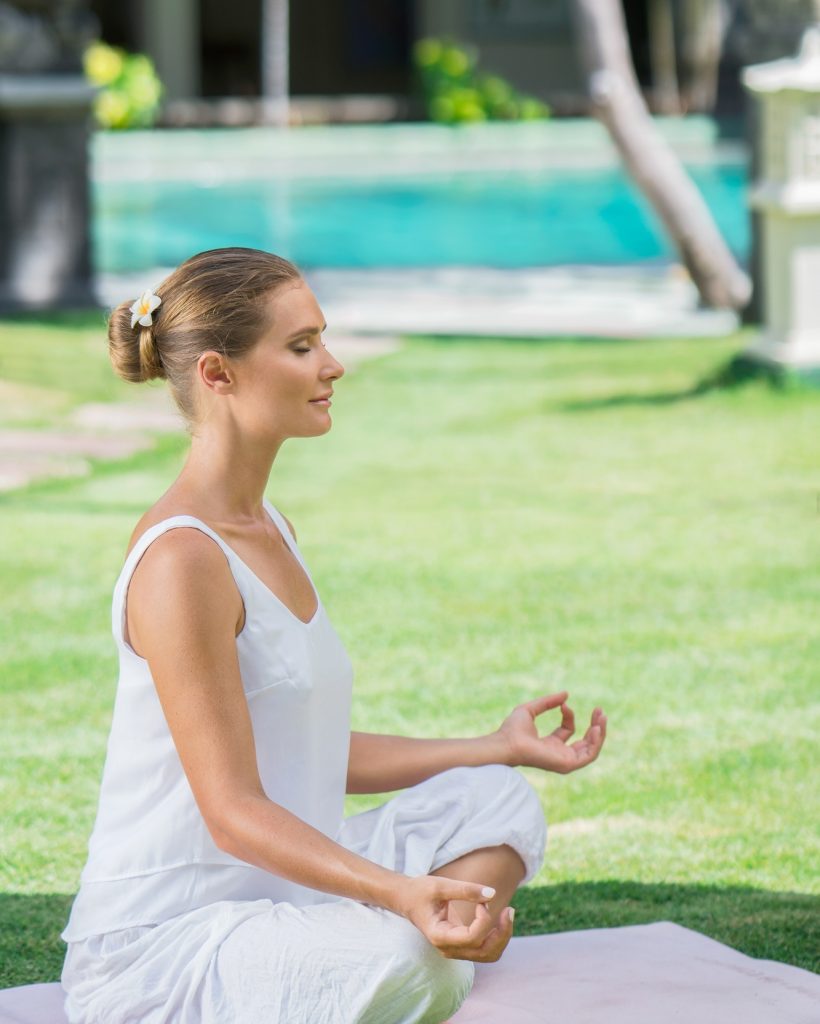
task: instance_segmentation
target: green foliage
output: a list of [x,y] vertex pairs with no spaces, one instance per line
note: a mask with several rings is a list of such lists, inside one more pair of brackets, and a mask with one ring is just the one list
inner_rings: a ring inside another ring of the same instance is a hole
[[94,115],[99,126],[110,129],[144,128],[152,126],[163,92],[163,88],[150,58],[142,54],[130,54],[120,48],[110,46],[100,41],[95,41],[85,51],[83,60],[86,77],[89,82],[100,89],[94,101]]
[[538,99],[520,93],[509,83],[499,76],[479,72],[477,68],[478,55],[475,48],[458,44],[450,40],[428,38],[417,41],[414,48],[414,61],[427,104],[430,119],[447,124],[493,120],[531,120],[550,117],[550,108]]

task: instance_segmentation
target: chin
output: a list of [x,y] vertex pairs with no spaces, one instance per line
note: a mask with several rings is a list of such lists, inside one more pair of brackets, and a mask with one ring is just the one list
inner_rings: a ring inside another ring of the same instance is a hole
[[311,429],[301,436],[309,437],[314,436],[321,436],[327,433],[331,428],[333,424],[329,416],[328,416],[324,424],[313,425],[312,429]]

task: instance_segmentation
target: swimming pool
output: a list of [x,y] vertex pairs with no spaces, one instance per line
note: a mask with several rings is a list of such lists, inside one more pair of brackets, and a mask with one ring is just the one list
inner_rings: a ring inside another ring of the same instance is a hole
[[[135,140],[105,142],[120,147],[115,172],[97,175],[92,186],[94,263],[98,271],[118,273],[176,265],[196,251],[229,244],[266,248],[293,259],[299,266],[339,268],[477,266],[505,268],[668,261],[674,254],[651,208],[616,162],[556,166],[487,168],[486,154],[477,154],[455,169],[437,170],[436,155],[425,156],[413,173],[391,172],[394,163],[386,142],[357,154],[344,166],[334,158],[337,135],[322,151],[302,153],[302,169],[277,166],[275,156],[233,153],[235,176],[219,173],[232,159],[230,136],[207,148],[211,172],[202,158],[178,151],[189,163],[182,167],[166,147],[165,170],[130,175],[128,169],[141,152]],[[749,246],[746,159],[738,154],[697,160],[687,166],[737,259],[746,264]],[[312,137],[303,134],[295,140],[304,152]],[[384,150],[389,152],[391,173],[384,173]],[[193,147],[202,143],[184,138],[174,144]],[[382,134],[381,139],[402,139],[401,134]],[[250,144],[237,137],[236,146]]]

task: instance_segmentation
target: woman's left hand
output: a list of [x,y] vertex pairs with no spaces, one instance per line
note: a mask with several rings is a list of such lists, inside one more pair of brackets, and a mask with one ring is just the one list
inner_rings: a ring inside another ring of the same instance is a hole
[[[562,774],[567,774],[585,766],[596,759],[605,740],[607,719],[600,707],[593,709],[590,725],[582,738],[571,744],[567,743],[575,731],[574,714],[567,703],[568,691],[562,691],[555,694],[544,696],[517,706],[505,720],[495,734],[504,741],[510,756],[506,763],[516,766],[533,767]],[[560,707],[562,714],[561,724],[549,734],[540,737],[534,720],[546,711]]]

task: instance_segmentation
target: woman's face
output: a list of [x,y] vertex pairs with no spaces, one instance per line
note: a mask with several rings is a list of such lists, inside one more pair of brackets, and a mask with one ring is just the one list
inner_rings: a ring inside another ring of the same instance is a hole
[[279,438],[316,436],[327,432],[332,425],[329,401],[318,401],[332,392],[335,381],[345,372],[342,364],[332,356],[323,343],[321,333],[326,326],[324,316],[312,291],[303,280],[281,285],[267,300],[270,306],[272,326],[246,355],[232,363],[236,382],[235,396],[237,400],[235,411],[254,435]]

